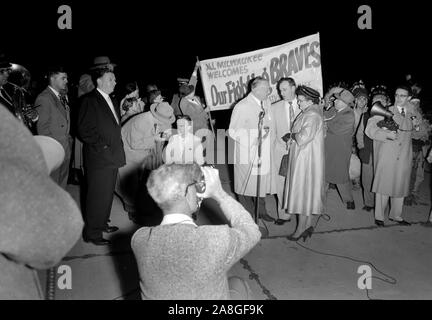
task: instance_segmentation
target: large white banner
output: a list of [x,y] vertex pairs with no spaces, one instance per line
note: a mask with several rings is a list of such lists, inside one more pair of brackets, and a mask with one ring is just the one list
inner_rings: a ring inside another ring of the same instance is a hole
[[323,95],[322,83],[321,64],[319,33],[273,47],[236,55],[226,57],[204,60],[200,62],[201,77],[207,105],[211,111],[222,110],[232,108],[234,104],[245,96],[248,92],[248,88],[249,80],[257,76],[262,76],[270,81],[270,85],[272,90],[270,97],[271,103],[280,100],[276,88],[277,81],[283,77],[291,77],[295,80],[297,84],[303,84],[311,87],[317,90]]

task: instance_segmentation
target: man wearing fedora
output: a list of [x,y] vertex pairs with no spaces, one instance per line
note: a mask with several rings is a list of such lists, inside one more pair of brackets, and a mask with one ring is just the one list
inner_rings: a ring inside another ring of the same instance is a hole
[[49,136],[57,140],[63,146],[65,153],[65,157],[61,166],[50,174],[53,180],[64,189],[66,188],[69,171],[69,166],[71,155],[72,139],[70,135],[71,120],[70,117],[70,111],[67,98],[64,93],[68,82],[67,72],[60,66],[53,66],[47,73],[48,84],[47,88],[38,95],[35,101],[35,105],[39,114],[39,119],[37,123],[37,134],[42,135]]
[[325,172],[326,190],[331,182],[336,185],[343,201],[346,205],[347,209],[352,210],[356,209],[352,193],[351,181],[349,175],[349,168],[352,150],[352,140],[355,128],[355,116],[352,107],[355,99],[351,92],[346,89],[343,89],[333,94],[335,99],[333,108],[325,112],[324,116],[326,123],[327,130],[325,138]]
[[126,162],[125,166],[119,169],[119,182],[116,188],[123,201],[125,211],[133,215],[136,211],[136,197],[139,186],[140,171],[143,166],[149,169],[153,169],[162,163],[162,150],[164,142],[168,140],[172,123],[176,120],[171,107],[167,102],[161,102],[159,103],[153,103],[150,107],[150,111],[139,114],[133,117],[123,125],[121,132],[124,148]]
[[119,229],[114,226],[107,226],[111,210],[118,169],[125,164],[125,156],[121,134],[120,111],[118,102],[110,97],[116,84],[115,75],[110,68],[99,69],[100,65],[95,65],[91,73],[92,79],[96,89],[84,96],[81,102],[78,119],[78,134],[84,144],[83,148],[84,164],[87,186],[87,192],[85,202],[85,226],[83,235],[84,241],[99,245],[107,245],[111,242],[103,238],[102,232],[113,232]]

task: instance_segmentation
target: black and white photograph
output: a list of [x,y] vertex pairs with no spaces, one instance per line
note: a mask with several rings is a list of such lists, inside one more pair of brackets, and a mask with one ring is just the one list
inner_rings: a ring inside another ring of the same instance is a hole
[[432,71],[429,61],[429,10],[424,2],[302,1],[199,1],[2,1],[0,5],[0,300],[170,300],[157,310],[162,316],[203,318],[225,315],[270,316],[273,300],[432,300]]

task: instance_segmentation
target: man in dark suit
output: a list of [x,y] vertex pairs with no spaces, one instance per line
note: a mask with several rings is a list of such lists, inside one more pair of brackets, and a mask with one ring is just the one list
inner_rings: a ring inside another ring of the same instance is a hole
[[56,183],[64,189],[66,188],[69,171],[69,166],[71,155],[71,151],[72,139],[70,135],[70,111],[66,94],[64,94],[68,82],[68,78],[67,74],[61,66],[53,67],[47,72],[48,87],[38,95],[35,101],[35,105],[39,114],[39,119],[37,123],[37,133],[40,135],[50,136],[56,140],[63,146],[65,153],[65,157],[63,162],[60,167],[52,172],[51,176]]
[[83,142],[84,167],[87,184],[87,191],[85,203],[85,226],[83,235],[84,241],[99,245],[107,245],[111,242],[103,238],[102,232],[113,232],[119,229],[114,226],[108,226],[108,220],[110,215],[118,169],[125,164],[125,155],[121,136],[120,113],[118,102],[109,98],[116,84],[114,72],[110,68],[94,69],[91,75],[96,89],[82,97],[78,119],[78,134]]

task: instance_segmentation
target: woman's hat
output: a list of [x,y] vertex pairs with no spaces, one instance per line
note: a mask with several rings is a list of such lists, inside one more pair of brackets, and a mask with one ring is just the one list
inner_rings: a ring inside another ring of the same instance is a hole
[[315,101],[319,100],[320,96],[320,93],[316,90],[310,87],[305,86],[303,85],[299,85],[296,90],[296,94],[298,95],[302,95],[311,100],[315,102]]
[[109,68],[115,69],[113,68],[117,66],[117,65],[111,62],[108,56],[98,56],[94,58],[93,62],[93,66],[90,67],[90,71],[91,70]]
[[192,85],[188,85],[184,84],[179,87],[179,92],[181,97],[184,97],[188,95],[194,91],[195,87]]
[[41,135],[37,135],[33,137],[41,149],[45,160],[45,162],[48,168],[48,174],[55,170],[61,165],[63,161],[65,156],[65,152],[63,146],[56,140],[50,137]]
[[153,103],[150,107],[150,111],[155,118],[164,123],[171,124],[175,122],[175,118],[173,110],[169,103],[165,102],[160,102],[162,103]]

